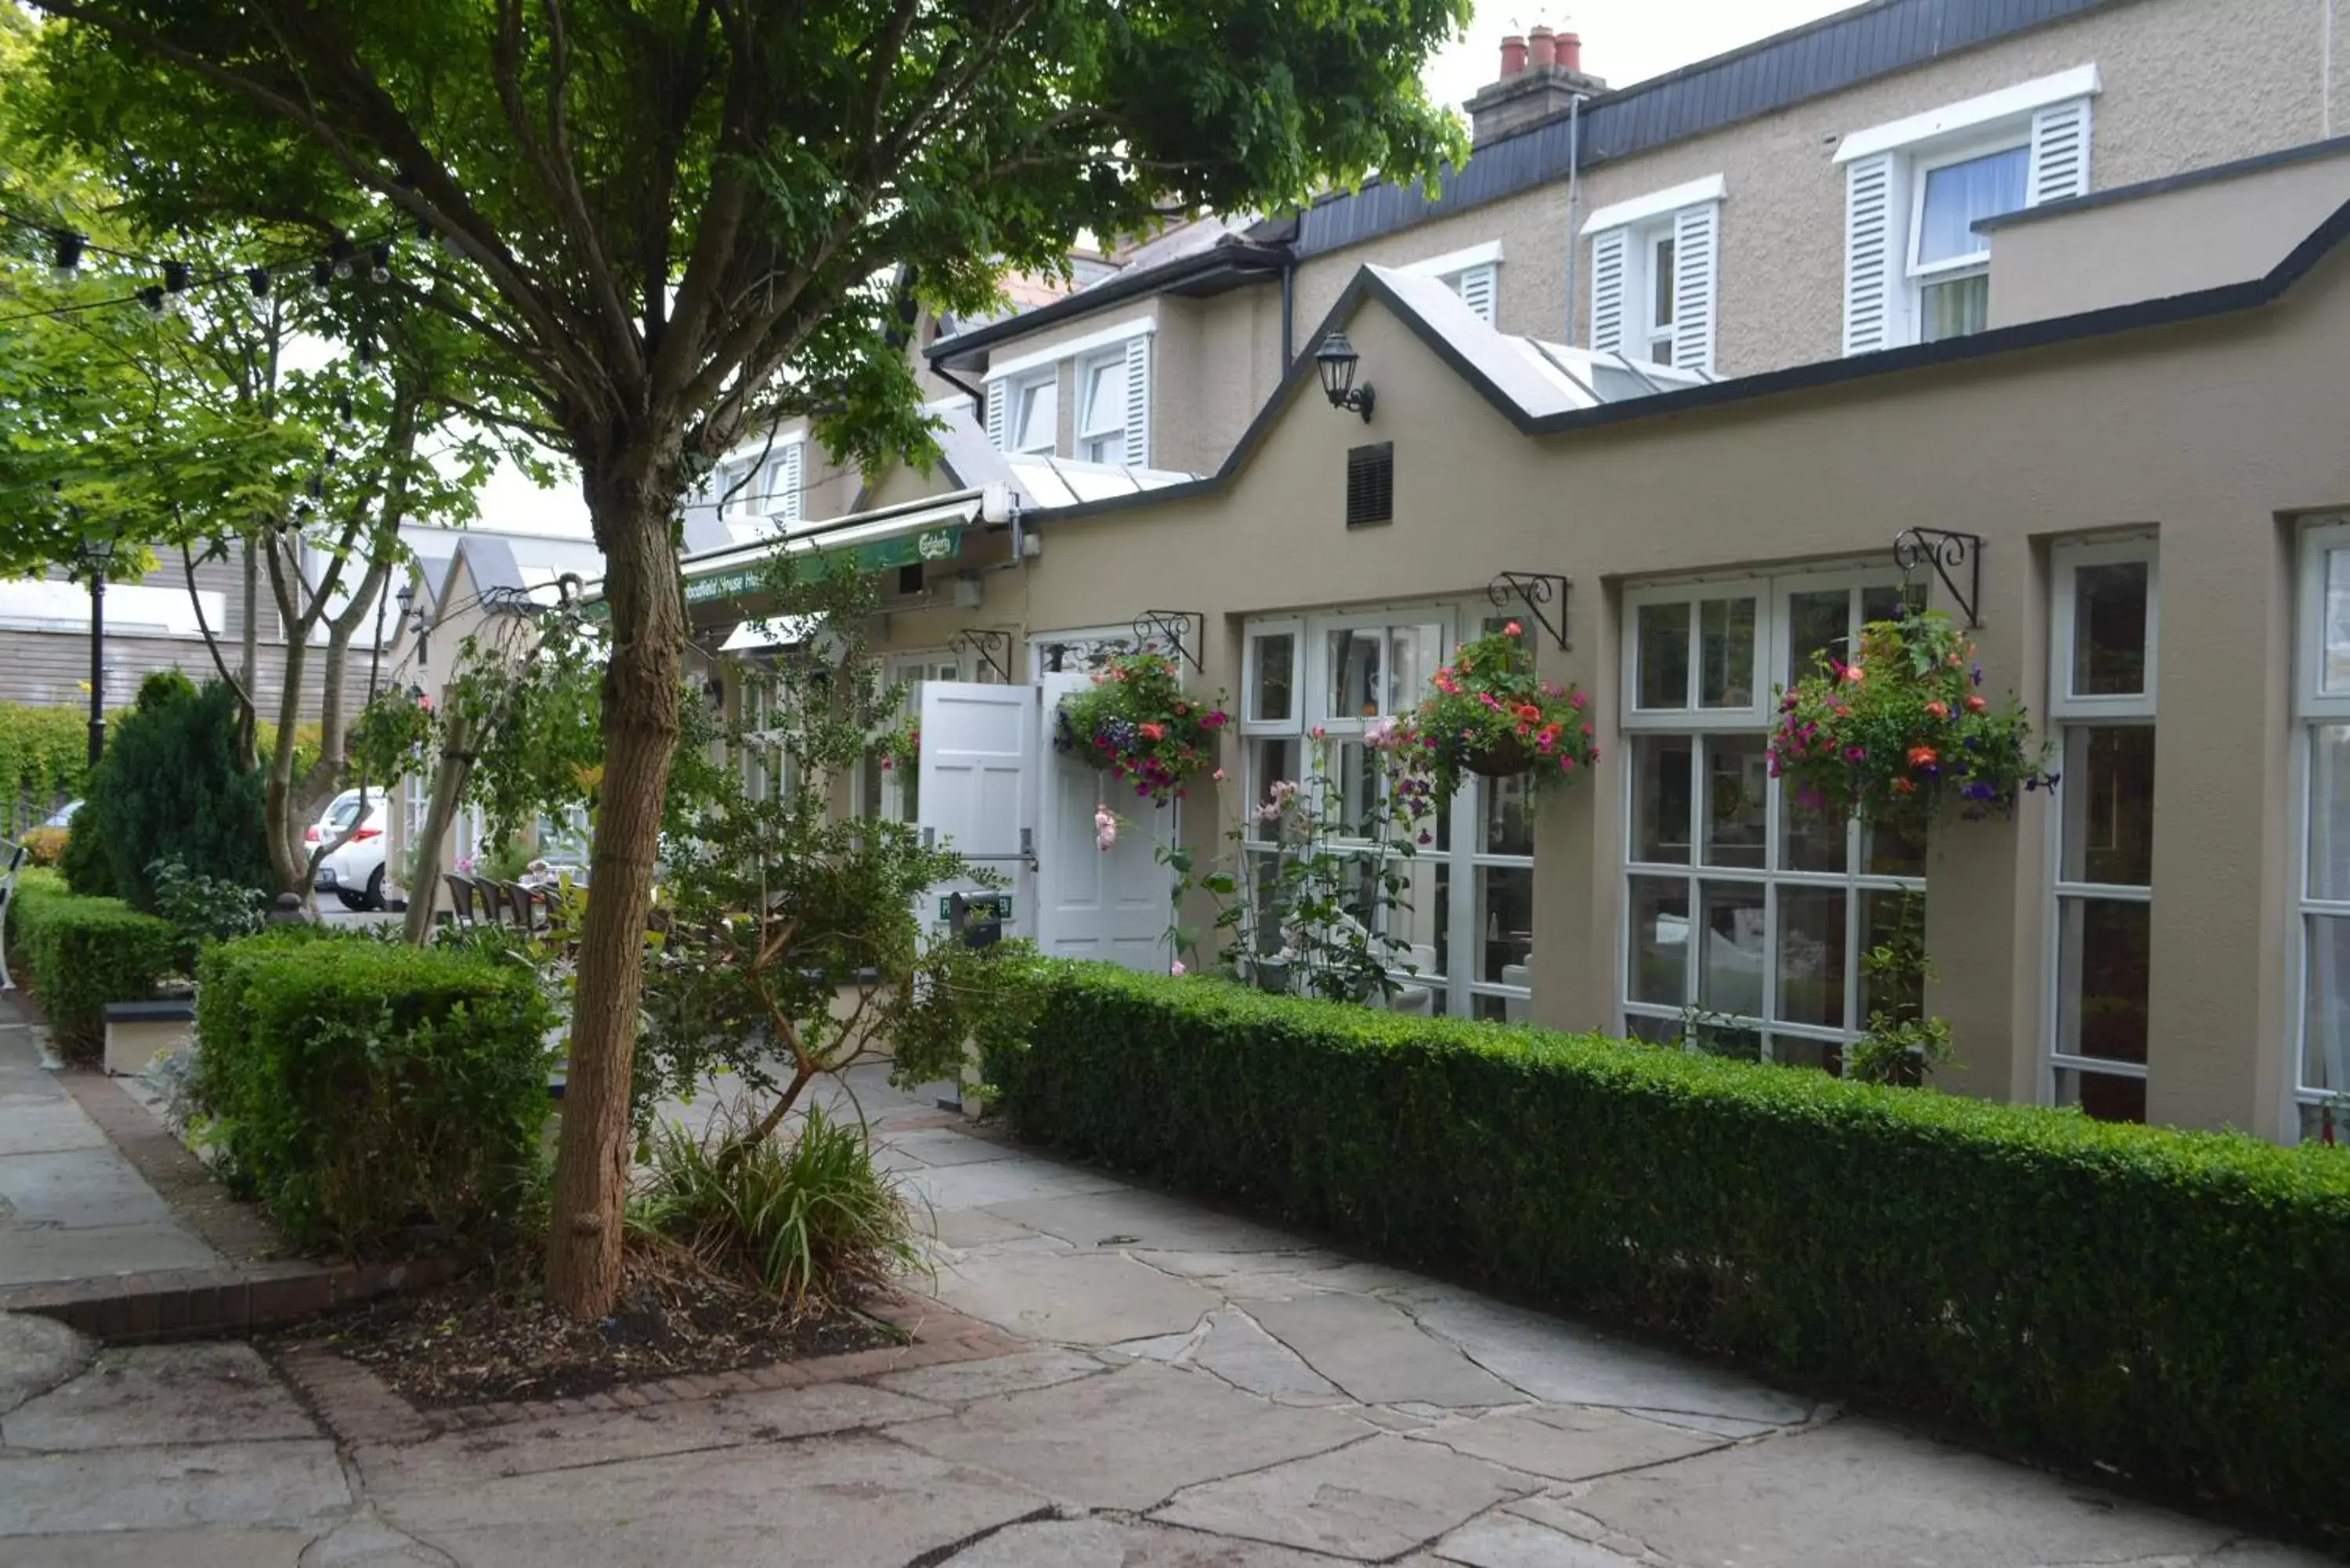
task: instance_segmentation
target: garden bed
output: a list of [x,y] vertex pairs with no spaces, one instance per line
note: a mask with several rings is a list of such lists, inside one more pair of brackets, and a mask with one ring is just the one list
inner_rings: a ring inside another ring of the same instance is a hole
[[309,1323],[279,1337],[282,1346],[325,1348],[368,1367],[419,1410],[580,1397],[686,1375],[716,1375],[808,1357],[903,1344],[904,1334],[849,1308],[814,1309],[737,1286],[701,1270],[666,1268],[634,1259],[614,1314],[598,1323],[575,1323],[527,1291],[477,1273],[431,1293],[384,1300]]

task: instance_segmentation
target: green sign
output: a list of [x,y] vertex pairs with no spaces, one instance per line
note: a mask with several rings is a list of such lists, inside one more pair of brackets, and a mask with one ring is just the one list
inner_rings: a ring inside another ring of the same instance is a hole
[[[992,895],[967,895],[969,901],[969,918],[979,920],[993,919],[1009,922],[1014,919],[1012,896],[1008,894]],[[951,920],[951,895],[940,897],[938,919],[942,923]]]
[[[868,573],[925,562],[951,559],[960,552],[962,525],[948,524],[914,533],[827,550],[820,547],[808,554],[800,569],[808,576],[822,576],[843,571]],[[689,604],[742,597],[757,591],[764,573],[754,566],[689,580],[684,590]]]

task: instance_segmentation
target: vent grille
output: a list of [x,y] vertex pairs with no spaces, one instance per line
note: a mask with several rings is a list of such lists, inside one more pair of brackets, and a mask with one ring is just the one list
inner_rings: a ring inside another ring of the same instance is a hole
[[1352,447],[1347,453],[1347,525],[1350,528],[1389,523],[1393,516],[1394,460],[1391,441]]

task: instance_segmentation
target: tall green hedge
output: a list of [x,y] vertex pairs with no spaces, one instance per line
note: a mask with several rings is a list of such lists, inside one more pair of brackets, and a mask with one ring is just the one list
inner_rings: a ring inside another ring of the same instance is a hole
[[42,823],[62,802],[81,794],[86,778],[88,732],[87,709],[0,702],[0,834],[16,839]]
[[1760,1369],[1978,1424],[2002,1439],[2337,1530],[2350,1521],[2350,1156],[2245,1138],[2105,1125],[2066,1113],[1841,1082],[1820,1074],[1497,1025],[1425,1020],[1082,964],[1045,965],[1032,1044],[990,1064],[1018,1130],[1184,1187],[1251,1202],[1404,1255],[1737,1355]]
[[550,1012],[529,972],[459,952],[415,949],[296,927],[208,948],[201,966],[197,1062],[192,1088],[202,1137],[219,1150],[230,1179],[253,1192],[296,1241],[360,1251],[410,1244],[419,1225],[459,1243],[504,1225],[530,1175],[546,1115]]
[[31,982],[63,1052],[78,1059],[92,1059],[103,1051],[105,1004],[151,999],[162,981],[179,971],[184,959],[182,935],[165,920],[137,912],[117,898],[84,897],[68,892],[55,872],[29,867],[22,872],[8,905],[7,957],[12,967]]

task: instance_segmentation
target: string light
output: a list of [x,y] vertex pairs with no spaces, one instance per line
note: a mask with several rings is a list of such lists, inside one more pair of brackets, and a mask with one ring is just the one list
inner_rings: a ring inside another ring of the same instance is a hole
[[390,265],[391,247],[388,242],[379,242],[370,248],[369,281],[379,286],[391,282]]
[[329,286],[334,275],[332,263],[323,259],[313,263],[311,268],[311,280],[314,286],[322,290]]
[[165,313],[165,290],[160,286],[148,286],[137,291],[137,300],[151,315],[160,317]]
[[354,275],[355,265],[348,244],[338,238],[332,244],[330,251],[330,266],[331,275],[334,279],[348,281]]
[[269,296],[273,282],[272,274],[268,268],[257,266],[246,270],[243,275],[253,296],[257,299],[265,299]]
[[52,281],[61,286],[72,285],[78,278],[81,260],[87,247],[87,237],[68,230],[59,229],[52,232],[53,253]]
[[188,306],[188,292],[192,281],[192,268],[185,261],[165,261],[162,267],[166,307],[175,313],[183,314]]

